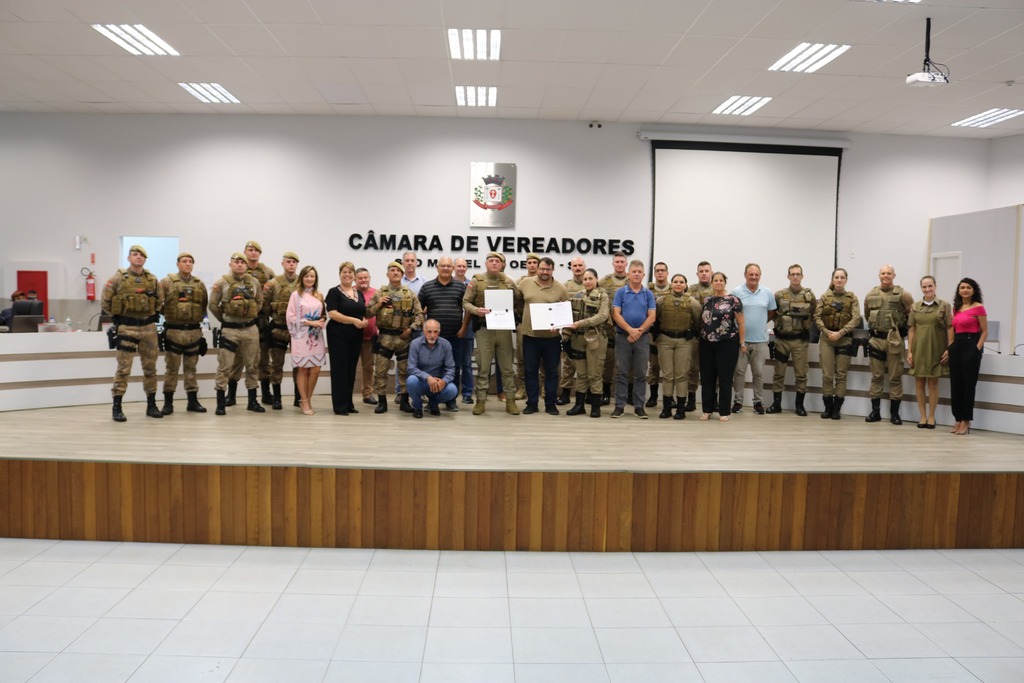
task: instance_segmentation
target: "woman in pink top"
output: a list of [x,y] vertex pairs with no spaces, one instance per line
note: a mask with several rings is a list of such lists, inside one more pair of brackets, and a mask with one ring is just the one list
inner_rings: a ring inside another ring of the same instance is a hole
[[970,278],[964,278],[959,282],[953,304],[953,322],[954,340],[949,349],[949,356],[952,413],[957,423],[952,434],[963,435],[969,433],[973,414],[976,388],[984,346],[987,336],[987,313],[984,307],[981,289],[977,282]]
[[286,318],[291,337],[291,358],[293,366],[297,369],[296,383],[300,396],[300,403],[303,413],[312,415],[311,399],[321,368],[326,363],[326,348],[324,338],[324,330],[326,320],[323,296],[318,290],[318,274],[314,266],[306,266],[299,273],[299,285],[290,297]]

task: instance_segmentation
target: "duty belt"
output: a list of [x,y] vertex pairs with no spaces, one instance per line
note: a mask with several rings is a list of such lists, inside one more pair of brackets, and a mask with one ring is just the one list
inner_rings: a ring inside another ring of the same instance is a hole
[[164,329],[173,330],[197,330],[201,329],[201,325],[199,323],[187,324],[178,324],[164,323]]
[[384,334],[388,335],[401,336],[405,329],[387,328],[378,328],[379,334]]
[[775,335],[776,339],[783,340],[795,340],[799,339],[804,340],[809,340],[809,332],[788,333],[784,333],[776,332]]
[[662,329],[659,334],[670,338],[679,339],[693,339],[695,335],[692,331],[679,332],[666,330]]
[[[873,331],[875,330],[870,330],[870,337],[875,338],[884,339],[888,337],[889,331],[879,332]],[[896,328],[902,338],[907,336],[907,328]]]
[[131,318],[119,316],[114,316],[114,324],[117,325],[142,326],[157,322],[159,316],[152,316],[148,318]]
[[249,321],[242,323],[222,322],[222,327],[226,329],[243,329],[252,326],[256,324],[256,318]]

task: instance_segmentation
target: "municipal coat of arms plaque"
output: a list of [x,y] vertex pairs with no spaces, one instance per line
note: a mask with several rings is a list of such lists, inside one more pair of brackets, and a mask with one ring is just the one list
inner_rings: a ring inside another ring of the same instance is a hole
[[512,163],[471,162],[470,203],[470,227],[515,228],[516,197],[516,165]]

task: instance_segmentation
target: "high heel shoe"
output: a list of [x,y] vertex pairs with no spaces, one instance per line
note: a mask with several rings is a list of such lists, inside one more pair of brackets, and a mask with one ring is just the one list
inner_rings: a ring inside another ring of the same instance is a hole
[[314,415],[315,413],[312,409],[309,400],[302,399],[300,401],[300,405],[302,412],[306,415]]

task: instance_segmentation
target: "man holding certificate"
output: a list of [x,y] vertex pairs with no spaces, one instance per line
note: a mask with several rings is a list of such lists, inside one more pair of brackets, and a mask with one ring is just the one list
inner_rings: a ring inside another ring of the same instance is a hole
[[[475,384],[477,398],[473,411],[474,416],[485,413],[485,404],[490,385],[490,369],[493,358],[497,356],[504,385],[507,389],[515,386],[513,362],[513,332],[515,328],[515,312],[522,308],[522,297],[513,280],[502,272],[503,258],[498,252],[490,252],[485,261],[487,272],[473,276],[463,298],[463,307],[472,317],[478,354],[478,371]],[[514,394],[510,390],[506,402],[506,413],[516,415],[520,412],[515,402]]]
[[[539,411],[539,371],[542,364],[544,369],[544,385],[545,413],[558,416],[557,400],[558,370],[561,349],[560,334],[558,328],[572,323],[571,308],[567,302],[568,296],[565,287],[554,279],[554,261],[548,257],[540,258],[536,277],[525,277],[519,284],[524,303],[523,336],[523,352],[525,369],[526,401],[525,414],[531,414]],[[566,314],[569,320],[563,320]]]

